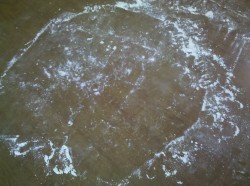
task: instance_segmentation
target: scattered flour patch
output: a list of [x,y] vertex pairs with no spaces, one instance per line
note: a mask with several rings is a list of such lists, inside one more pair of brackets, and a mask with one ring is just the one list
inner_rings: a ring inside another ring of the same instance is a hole
[[235,124],[236,129],[234,135],[235,137],[239,135],[240,131],[239,127],[236,125]]
[[136,169],[133,173],[133,175],[138,177],[140,180],[142,178],[141,174],[141,170],[140,169]]
[[73,120],[70,118],[68,122],[68,126],[72,126],[73,124]]
[[50,161],[54,156],[55,152],[56,148],[55,150],[53,143],[49,140],[50,150],[51,148],[51,154],[49,155],[44,155],[44,161],[46,165],[47,169],[49,166]]
[[83,14],[84,12],[84,14],[93,12],[97,12],[101,10],[102,9],[108,8],[109,7],[113,7],[110,5],[95,5],[93,6],[85,6],[83,12],[80,14]]
[[235,127],[234,136],[235,137],[239,135],[240,131],[239,127],[234,123],[232,122],[230,122],[231,126],[234,127]]
[[[0,140],[4,141],[5,142],[9,145],[10,154],[11,154],[15,157],[24,157],[29,154],[27,153],[31,153],[37,158],[41,158],[44,162],[47,169],[47,175],[51,175],[51,168],[55,174],[70,174],[73,176],[77,176],[76,170],[75,170],[71,156],[70,148],[63,144],[61,148],[56,147],[51,140],[48,140],[48,143],[44,142],[44,139],[33,139],[25,141],[19,142],[18,141],[19,135],[13,136],[4,135],[0,135]],[[43,155],[42,149],[46,149],[49,148],[51,152],[50,151],[50,155],[44,154]],[[54,161],[55,160],[56,164],[53,170],[50,164],[53,158]]]
[[51,76],[51,75],[46,68],[42,68],[44,69],[44,73],[50,80]]
[[101,95],[101,93],[97,90],[99,89],[94,88],[93,91],[94,95],[97,96]]
[[61,77],[65,77],[69,74],[65,71],[59,70],[58,72]]
[[197,8],[195,7],[188,7],[187,9],[190,13],[195,14],[197,14]]
[[76,171],[74,168],[72,159],[70,153],[70,149],[65,145],[63,145],[59,151],[59,159],[62,164],[60,167],[60,169],[58,165],[56,165],[53,169],[53,171],[57,174],[71,174],[73,176],[77,176]]
[[165,165],[162,165],[162,170],[164,171],[165,175],[165,177],[175,176],[177,174],[177,170],[176,169],[172,171],[168,170],[167,169]]
[[202,106],[201,111],[206,111],[206,108],[208,104],[207,98],[208,92],[207,90],[204,96]]
[[204,15],[210,19],[213,19],[214,17],[214,13],[211,11],[209,11]]
[[146,163],[148,168],[151,168],[153,164],[155,161],[155,159],[151,159],[146,162],[148,163]]
[[225,93],[230,96],[228,97],[227,98],[231,101],[235,101],[236,98],[234,94],[231,90],[224,88]]
[[155,156],[156,157],[158,158],[162,156],[165,157],[166,157],[166,154],[163,152],[158,152],[160,153],[156,153]]
[[182,185],[184,183],[181,181],[179,181],[176,183]]
[[132,71],[132,69],[130,68],[126,68],[125,71],[126,75],[130,75]]
[[134,10],[136,9],[143,8],[147,8],[151,6],[150,4],[144,1],[140,0],[136,0],[136,2],[134,3],[118,2],[115,4],[115,7],[120,8],[125,10],[134,9]]
[[180,153],[175,153],[171,156],[175,159],[179,159],[180,160],[185,164],[191,164],[190,161],[189,153],[185,151],[181,153],[183,154],[181,155],[178,154]]
[[93,95],[97,96],[101,95],[101,93],[97,91],[93,93],[95,94]]
[[185,74],[189,75],[190,73],[190,69],[188,67],[184,67],[184,74]]
[[147,173],[146,175],[147,179],[153,180],[156,176],[150,177]]

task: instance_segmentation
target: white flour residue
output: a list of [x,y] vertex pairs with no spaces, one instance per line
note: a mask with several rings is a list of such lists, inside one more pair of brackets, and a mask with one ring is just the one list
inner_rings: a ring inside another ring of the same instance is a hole
[[209,11],[204,15],[210,19],[213,19],[214,17],[214,13],[211,11]]
[[190,157],[189,152],[183,151],[185,152],[171,152],[174,154],[172,156],[175,160],[176,158],[180,160],[185,164],[190,164],[188,165],[192,164],[190,162]]
[[49,145],[51,150],[51,154],[49,155],[44,155],[44,159],[47,169],[49,167],[50,161],[50,160],[54,157],[56,149],[55,148],[53,143],[49,140]]
[[75,116],[79,113],[80,113],[81,109],[82,111],[83,106],[79,106],[75,111],[71,106],[70,109],[70,113],[68,121],[67,125],[68,123],[68,126],[72,126],[73,125]]
[[141,9],[145,8],[149,8],[151,5],[147,2],[144,0],[136,0],[135,3],[118,2],[117,1],[115,7],[124,9],[125,10],[141,11]]
[[57,174],[71,174],[73,176],[77,176],[76,170],[74,169],[73,162],[71,156],[70,149],[65,145],[64,145],[60,148],[58,158],[59,162],[63,162],[64,163],[60,166],[58,165],[55,165],[54,169],[53,167],[53,171]]
[[165,177],[175,176],[177,174],[177,170],[169,171],[164,164],[163,166],[162,164],[162,170],[164,171],[165,175]]
[[[52,174],[52,170],[55,174],[69,174],[73,176],[77,176],[77,172],[74,167],[72,158],[72,154],[70,148],[64,144],[60,147],[56,147],[55,144],[53,144],[52,140],[48,140],[47,142],[43,142],[45,141],[41,139],[34,139],[26,141],[18,140],[20,136],[18,135],[14,136],[6,135],[0,135],[0,141],[2,141],[8,145],[9,146],[10,154],[16,157],[24,157],[28,155],[28,154],[32,154],[36,158],[41,159],[44,161],[47,173],[45,174],[49,175]],[[50,149],[50,154],[48,155],[43,153],[43,149]],[[52,164],[54,164],[54,167],[52,167]]]
[[182,185],[184,183],[181,181],[179,181],[176,183]]
[[[226,141],[239,135],[241,131],[239,127],[236,123],[237,117],[233,114],[232,105],[240,109],[244,108],[244,104],[237,100],[240,90],[233,84],[234,76],[233,72],[242,52],[245,43],[243,43],[236,57],[236,63],[231,66],[225,63],[224,59],[220,55],[214,54],[214,51],[208,46],[201,45],[203,38],[203,33],[198,31],[199,24],[194,21],[189,21],[178,19],[175,21],[167,21],[167,16],[164,11],[155,13],[151,10],[162,10],[152,6],[149,2],[141,0],[136,0],[136,3],[116,2],[115,6],[107,5],[86,6],[83,11],[77,14],[66,14],[58,18],[51,21],[40,30],[33,40],[29,42],[27,47],[19,51],[9,62],[3,74],[0,78],[0,89],[3,89],[2,80],[13,66],[29,49],[41,36],[50,26],[51,34],[56,34],[57,30],[52,26],[63,22],[67,22],[80,15],[90,13],[94,13],[106,8],[120,8],[134,12],[142,12],[160,21],[165,26],[173,29],[169,31],[172,41],[172,47],[178,49],[187,60],[178,62],[177,66],[183,69],[183,75],[188,75],[192,81],[191,88],[198,91],[205,91],[201,105],[201,113],[195,123],[184,132],[183,136],[176,138],[165,145],[163,149],[155,153],[153,158],[148,160],[145,164],[147,170],[152,169],[157,159],[162,158],[166,161],[170,152],[174,162],[190,166],[195,160],[194,153],[201,149],[202,144],[195,142],[191,142],[192,145],[182,148],[183,144],[187,143],[189,134],[193,131],[197,130],[202,126],[201,121],[204,120],[204,115],[211,116],[213,123],[209,129],[218,129],[223,132],[223,122],[227,121],[234,131],[231,136],[222,139]],[[19,157],[23,157],[30,153],[37,154],[41,157],[45,164],[48,174],[69,174],[73,176],[79,176],[74,166],[72,153],[70,148],[65,143],[58,148],[51,139],[44,142],[40,139],[19,142],[19,136],[7,136],[1,135],[0,140],[6,142],[9,146],[10,153],[14,156]],[[63,52],[68,59],[61,64],[52,68],[43,68],[43,73],[47,78],[56,80],[54,87],[59,84],[64,88],[70,85],[74,84],[84,92],[85,90],[89,95],[96,96],[100,96],[104,89],[105,85],[108,81],[108,77],[101,73],[92,74],[88,76],[88,80],[83,81],[85,69],[81,63],[70,59],[75,48],[65,47]],[[96,69],[100,71],[106,67],[107,61],[101,61],[94,55],[90,54],[86,54],[85,59],[92,69],[89,72]],[[127,39],[131,43],[141,46],[154,54],[148,58],[148,63],[152,64],[156,62],[158,58],[162,53],[149,45]],[[130,95],[134,94],[138,90],[145,79],[144,67],[142,62],[142,72],[134,82],[133,87],[125,98],[125,103]],[[129,179],[135,176],[140,179],[143,177],[141,168],[138,168],[117,185],[125,185],[129,183]],[[73,108],[71,106],[69,110],[70,113],[67,122],[68,127],[73,125],[75,116],[79,113],[82,107]],[[133,72],[132,68],[128,67],[120,71],[118,68],[114,78],[120,78],[130,76]],[[217,75],[211,75],[210,71],[214,70],[214,65],[221,69],[226,79],[223,83]],[[167,178],[178,174],[177,169],[168,170],[166,165],[162,164],[161,168]],[[108,45],[105,52],[110,52],[108,56],[112,56],[113,52],[119,49],[115,46]],[[193,14],[198,14],[198,9],[194,7],[181,8]],[[204,14],[212,22],[216,13],[209,11]],[[49,154],[43,154],[41,150],[45,148],[51,149]],[[35,101],[31,100],[35,105],[41,105],[42,101],[37,100]],[[104,47],[107,43],[103,39],[98,43]],[[155,179],[155,177],[146,173],[146,179]],[[145,57],[135,56],[141,61],[146,62]],[[199,72],[196,78],[193,73],[194,69]],[[91,36],[87,41],[91,42],[96,38]],[[29,84],[22,83],[19,85],[23,88]],[[188,59],[193,62],[189,67],[187,63]],[[184,184],[181,180],[176,184]],[[196,33],[190,36],[190,32]],[[90,87],[93,83],[96,87]],[[52,87],[49,91],[53,91]]]
[[[20,136],[19,135],[13,136],[5,135],[1,135],[0,138],[0,140],[6,142],[9,146],[10,154],[16,157],[23,157],[27,155],[29,153],[33,151],[38,151],[45,147],[36,140],[33,140],[29,141],[19,142],[17,141]],[[33,145],[30,145],[31,144]]]

